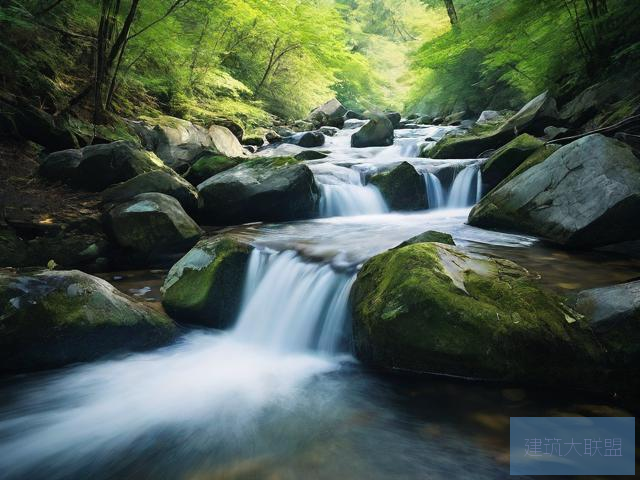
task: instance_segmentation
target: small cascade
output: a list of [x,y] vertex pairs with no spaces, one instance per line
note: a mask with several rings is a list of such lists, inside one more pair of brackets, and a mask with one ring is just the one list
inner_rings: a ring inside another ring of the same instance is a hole
[[445,194],[440,180],[434,173],[428,172],[424,172],[423,175],[425,180],[427,195],[427,207],[430,209],[435,209],[443,207],[445,204]]
[[320,217],[350,216],[387,213],[388,209],[377,187],[370,185],[364,185],[362,175],[356,170],[327,163],[312,166],[315,178],[320,188],[321,194],[319,209]]
[[338,352],[343,344],[344,327],[348,318],[348,303],[350,289],[356,274],[335,272],[330,265],[305,262],[293,250],[276,253],[255,249],[251,255],[245,285],[244,300],[238,321],[231,335],[240,342],[250,342],[280,351],[289,352],[309,350],[318,350],[330,353]]
[[481,173],[479,164],[471,164],[460,171],[456,176],[450,190],[447,202],[447,208],[463,208],[475,204],[480,200],[481,194]]

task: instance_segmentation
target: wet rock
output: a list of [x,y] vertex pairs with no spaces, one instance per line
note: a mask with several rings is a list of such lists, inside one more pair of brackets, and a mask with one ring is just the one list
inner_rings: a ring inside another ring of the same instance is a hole
[[511,132],[517,135],[521,133],[529,133],[533,135],[543,135],[545,126],[554,125],[558,125],[562,123],[555,99],[550,95],[547,90],[530,101],[511,117],[500,127],[500,131],[507,132]]
[[111,234],[119,246],[146,256],[154,256],[185,251],[194,245],[203,233],[199,226],[190,218],[175,198],[159,193],[145,193],[136,196],[131,200],[113,207],[106,215],[107,226]]
[[264,135],[248,135],[250,136],[245,136],[245,137],[242,142],[243,145],[248,146],[262,147],[266,142],[265,137]]
[[323,133],[319,131],[308,131],[295,134],[292,136],[285,139],[285,142],[293,144],[305,148],[310,148],[319,147],[325,144],[325,137]]
[[318,130],[326,136],[334,137],[339,131],[339,129],[335,127],[325,126],[323,126]]
[[348,110],[336,99],[334,98],[313,110],[307,119],[317,128],[323,126],[331,126],[341,128],[344,122],[344,117]]
[[191,184],[175,173],[171,172],[156,170],[139,175],[131,179],[111,187],[102,193],[103,202],[108,203],[119,203],[127,201],[140,194],[145,193],[161,193],[177,199],[186,211],[197,211],[199,199],[197,190]]
[[141,174],[156,170],[169,170],[156,155],[127,142],[118,141],[113,143],[88,146],[81,149],[64,150],[47,155],[40,167],[39,173],[47,179],[60,181],[74,187],[92,191],[101,191],[113,184],[129,180]]
[[252,159],[222,173],[210,178],[198,186],[203,205],[200,214],[203,221],[211,225],[226,225],[257,221],[286,221],[307,218],[315,216],[318,197],[318,189],[311,170],[292,157],[272,157]]
[[305,150],[293,156],[294,158],[301,161],[316,160],[326,158],[329,154],[313,150]]
[[299,132],[304,132],[313,130],[316,126],[311,122],[302,120],[298,120],[294,122],[293,127],[294,131]]
[[351,136],[351,146],[354,148],[360,148],[378,146],[388,146],[393,144],[394,138],[393,125],[386,116],[377,114],[372,114],[370,120],[358,131]]
[[630,148],[622,142],[598,134],[585,137],[560,148],[542,162],[509,179],[482,199],[470,213],[469,223],[476,226],[520,231],[544,237],[564,245],[579,247],[594,247],[640,238],[640,224],[637,220],[640,209],[640,164]]
[[460,125],[460,124],[464,119],[466,117],[467,113],[466,111],[459,111],[461,112],[456,112],[449,115],[445,117],[444,122],[447,125],[451,126],[455,126]]
[[432,230],[429,230],[413,237],[403,242],[393,249],[402,248],[411,245],[421,243],[440,243],[455,246],[455,243],[452,236],[449,234]]
[[196,161],[189,170],[186,175],[186,179],[193,185],[198,185],[211,177],[236,166],[246,160],[246,157],[228,157],[216,155],[205,155]]
[[541,289],[524,268],[502,259],[468,255],[452,246],[436,243],[419,243],[388,251],[367,261],[359,273],[352,291],[354,343],[357,357],[367,364],[381,369],[420,372],[545,385],[577,385],[598,389],[598,366],[603,354],[586,322],[562,304],[556,296]]
[[171,317],[183,322],[203,325],[216,328],[226,328],[231,326],[239,313],[245,274],[251,248],[247,245],[225,236],[218,236],[211,239],[203,239],[170,269],[162,289],[164,308]]
[[426,185],[423,177],[409,162],[403,162],[388,172],[375,175],[371,177],[370,182],[378,187],[389,208],[393,210],[405,211],[418,210],[426,209]]
[[119,292],[105,281],[79,271],[45,271],[21,274],[0,271],[0,309],[2,313],[0,325],[0,370],[4,372],[23,372],[54,368],[73,363],[90,361],[109,354],[131,350],[140,350],[165,345],[177,335],[177,328],[171,319]]
[[350,110],[345,113],[344,117],[343,117],[345,121],[348,120],[354,119],[359,120],[366,120],[366,118],[363,114],[359,113]]
[[387,118],[391,123],[394,129],[396,129],[399,127],[401,120],[401,114],[397,112],[390,112],[392,113],[387,113],[385,114]]
[[567,128],[561,127],[549,126],[544,129],[544,135],[545,139],[550,140],[556,139],[556,138],[565,136],[565,134],[569,131]]
[[519,136],[493,153],[487,161],[482,166],[482,170],[483,190],[486,192],[490,191],[502,181],[539,148],[543,147],[545,143],[527,134],[524,134]]

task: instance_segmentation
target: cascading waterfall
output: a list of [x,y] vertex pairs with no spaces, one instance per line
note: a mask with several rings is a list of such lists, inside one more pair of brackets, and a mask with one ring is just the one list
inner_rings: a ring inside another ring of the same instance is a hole
[[455,178],[450,191],[447,203],[447,208],[460,208],[472,205],[478,202],[481,197],[481,173],[479,164],[473,164],[466,167],[458,173]]
[[255,248],[252,252],[245,282],[244,300],[238,320],[231,335],[239,341],[256,343],[262,346],[286,352],[310,350],[317,350],[335,354],[343,343],[344,326],[348,318],[348,302],[350,289],[355,277],[355,273],[341,273],[334,271],[330,265],[304,262],[293,250],[275,253]]
[[444,191],[441,183],[439,178],[433,173],[429,172],[424,172],[423,175],[426,183],[427,199],[428,203],[427,204],[428,208],[433,209],[440,208],[445,205]]
[[320,217],[350,216],[387,213],[388,209],[378,189],[372,185],[364,185],[360,173],[352,169],[327,163],[311,166],[321,191],[320,208]]

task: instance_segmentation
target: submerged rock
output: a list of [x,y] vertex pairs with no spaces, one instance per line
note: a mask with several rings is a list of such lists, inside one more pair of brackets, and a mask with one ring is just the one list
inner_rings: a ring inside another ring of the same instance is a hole
[[44,271],[26,274],[0,272],[0,372],[24,372],[59,367],[67,364],[90,361],[111,353],[152,348],[166,344],[176,336],[177,329],[173,321],[163,314],[144,305],[121,293],[105,281],[79,271]]
[[522,134],[493,153],[489,159],[482,166],[482,170],[483,190],[486,192],[490,191],[502,181],[539,148],[543,147],[545,143],[527,134]]
[[485,196],[469,215],[469,224],[476,226],[512,230],[538,235],[564,245],[582,247],[601,246],[640,238],[640,224],[637,220],[640,209],[640,165],[632,150],[625,143],[597,134],[585,137],[559,149],[542,162],[511,178]]
[[146,255],[160,255],[185,251],[195,244],[203,233],[199,226],[190,218],[175,198],[159,193],[145,193],[136,196],[131,200],[113,207],[106,215],[108,228],[119,246]]
[[359,148],[377,146],[388,146],[393,144],[394,138],[394,128],[391,122],[386,116],[377,114],[372,114],[370,120],[358,131],[351,136],[351,146],[355,148]]
[[198,186],[203,203],[200,214],[202,220],[211,225],[226,225],[257,221],[285,221],[309,218],[315,216],[319,193],[311,170],[294,158],[288,157],[255,158],[213,177]]
[[186,174],[186,179],[192,184],[196,186],[208,179],[222,172],[230,169],[247,160],[247,157],[228,157],[217,155],[205,155],[194,163]]
[[159,158],[152,153],[141,149],[130,143],[121,141],[105,144],[93,145],[78,149],[65,150],[47,155],[40,167],[40,173],[43,177],[53,180],[57,180],[69,185],[91,191],[100,191],[116,183],[126,181],[144,173],[156,170],[169,171]]
[[144,173],[122,183],[113,186],[103,192],[102,196],[104,203],[120,203],[131,199],[137,195],[144,193],[160,193],[168,195],[178,200],[184,209],[188,211],[193,211],[197,210],[199,197],[196,189],[188,182],[172,171],[170,172],[157,170],[150,172]]
[[587,323],[562,304],[558,298],[540,288],[526,270],[514,263],[501,259],[467,255],[454,247],[438,243],[419,243],[388,251],[367,261],[358,275],[352,291],[354,343],[357,356],[365,363],[380,368],[537,384],[574,385],[593,387],[601,352]]
[[247,245],[225,236],[219,236],[202,240],[170,269],[163,287],[163,306],[170,316],[183,322],[218,328],[225,328],[231,326],[237,317],[241,304],[244,279],[251,248]]
[[402,211],[421,210],[426,208],[426,185],[423,177],[409,162],[403,162],[388,172],[378,174],[371,177],[371,183],[377,186],[390,209]]

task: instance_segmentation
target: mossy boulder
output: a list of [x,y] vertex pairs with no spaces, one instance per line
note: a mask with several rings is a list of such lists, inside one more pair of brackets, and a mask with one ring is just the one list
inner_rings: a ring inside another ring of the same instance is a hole
[[599,340],[606,349],[607,363],[610,370],[611,383],[616,384],[623,390],[640,390],[640,280],[627,283],[582,291],[578,294],[576,302],[576,309],[588,319]]
[[168,314],[179,321],[219,328],[225,328],[231,326],[238,315],[241,304],[245,273],[250,253],[251,247],[228,236],[219,236],[202,240],[170,269],[163,287],[163,305]]
[[543,147],[544,142],[528,134],[522,134],[493,153],[489,159],[483,164],[482,169],[483,190],[487,192],[491,190],[503,180],[539,148]]
[[388,146],[393,144],[394,140],[394,128],[392,123],[385,115],[379,114],[369,114],[369,121],[351,136],[351,146],[354,148],[359,148],[379,146]]
[[112,353],[158,347],[169,343],[178,333],[175,323],[165,315],[121,293],[105,281],[79,271],[44,271],[21,273],[0,271],[0,372],[23,372],[54,368],[73,363],[90,361]]
[[167,195],[159,193],[146,193],[135,196],[133,199],[113,207],[106,215],[107,226],[110,233],[120,247],[148,256],[160,255],[185,251],[193,246],[203,234],[202,230],[187,214],[176,199]]
[[329,154],[314,150],[305,150],[293,156],[296,159],[302,161],[316,160],[326,158]]
[[433,148],[426,152],[429,158],[438,159],[471,159],[476,158],[486,151],[497,149],[515,137],[512,132],[502,132],[495,130],[487,130],[486,128],[476,127],[465,135],[448,135],[441,139],[437,143]]
[[114,184],[126,181],[144,173],[156,170],[169,170],[156,155],[128,142],[118,141],[107,144],[92,145],[79,149],[64,150],[50,154],[44,160],[40,167],[40,174],[47,179],[60,181],[71,186],[91,191],[101,191]]
[[428,230],[407,240],[403,242],[395,248],[403,248],[403,247],[419,243],[440,243],[455,246],[454,238],[449,234],[432,230]]
[[246,157],[228,157],[217,155],[204,155],[193,164],[186,175],[186,179],[192,184],[196,186],[215,175],[234,167],[246,160]]
[[596,387],[597,372],[602,353],[587,322],[571,311],[554,295],[541,289],[534,278],[523,268],[507,260],[468,255],[452,246],[435,243],[419,243],[388,251],[366,261],[352,289],[353,329],[356,354],[365,364],[384,369],[450,375],[470,378],[520,382],[527,384]]
[[582,247],[602,246],[640,238],[640,224],[637,220],[640,209],[640,164],[629,146],[614,139],[597,134],[585,137],[558,149],[543,161],[508,179],[485,196],[472,210],[469,216],[469,224],[476,226],[517,231],[537,235],[567,246]]
[[248,135],[243,138],[242,143],[244,145],[259,147],[261,147],[266,143],[265,136],[263,135],[256,134],[252,135]]
[[161,193],[172,197],[179,201],[183,208],[187,211],[196,211],[198,207],[199,196],[197,190],[188,182],[174,172],[156,170],[139,175],[129,180],[113,186],[102,192],[102,198],[105,203],[120,203],[129,200],[138,195],[144,193]]
[[406,211],[426,209],[426,185],[423,177],[409,162],[403,162],[388,172],[377,174],[371,177],[370,182],[378,187],[389,208],[393,210]]
[[201,221],[211,225],[226,225],[257,221],[285,221],[310,218],[316,214],[319,192],[313,174],[309,168],[292,157],[263,157],[250,160],[210,178],[197,186],[203,202],[200,212]]

